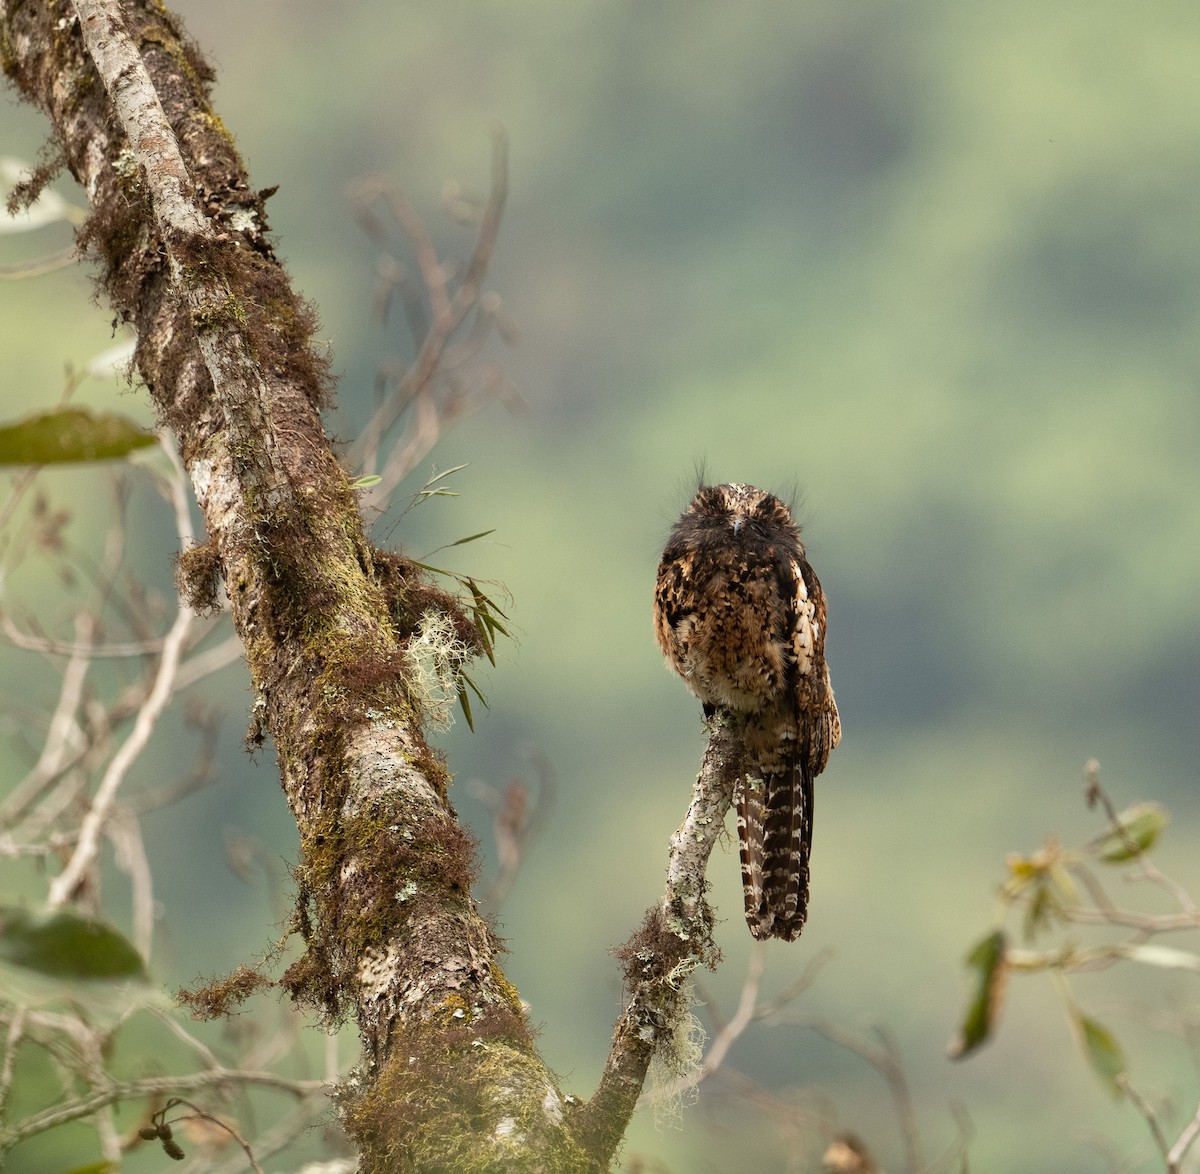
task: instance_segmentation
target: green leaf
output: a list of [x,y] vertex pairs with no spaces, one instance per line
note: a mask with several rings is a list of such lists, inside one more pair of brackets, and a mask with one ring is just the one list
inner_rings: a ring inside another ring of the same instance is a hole
[[1044,874],[1044,865],[1041,861],[1015,853],[1010,853],[1005,860],[1009,875],[1003,886],[1003,894],[1011,900],[1019,897]]
[[23,420],[0,428],[0,465],[39,465],[116,459],[125,457],[135,450],[154,444],[157,438],[123,416],[113,413],[94,414],[86,408],[65,407],[28,416]]
[[472,678],[465,673],[460,673],[460,677],[486,708],[491,708],[486,696],[475,683]]
[[74,1167],[62,1172],[62,1174],[116,1174],[118,1167],[116,1163],[106,1160],[96,1162]]
[[1109,863],[1121,863],[1126,862],[1151,849],[1157,841],[1169,822],[1168,812],[1157,802],[1145,802],[1131,806],[1117,816],[1119,828],[1114,828],[1091,843],[1090,848],[1102,860]]
[[382,481],[382,475],[375,474],[361,476],[350,483],[350,487],[352,491],[358,491],[373,487]]
[[469,696],[467,689],[474,693],[486,709],[490,706],[487,698],[468,674],[460,670],[458,677],[458,699],[466,720],[470,729],[474,732],[473,718]]
[[16,907],[0,906],[0,961],[47,976],[66,979],[143,979],[147,977],[141,957],[129,941],[117,931],[101,922],[64,910],[32,913]]
[[496,617],[505,615],[492,598],[486,594],[473,578],[468,576],[459,578],[471,593],[473,601],[471,605],[475,625],[485,654],[492,665],[496,664],[494,652],[494,639],[497,632],[508,637],[508,631]]
[[970,1004],[957,1036],[949,1043],[948,1054],[953,1059],[964,1058],[989,1040],[997,1022],[1002,1005],[1007,974],[1007,947],[1006,936],[1002,930],[996,930],[977,943],[968,954],[965,962],[977,972],[975,995]]
[[1102,1025],[1086,1016],[1076,1012],[1076,1023],[1089,1065],[1102,1082],[1110,1091],[1115,1099],[1119,1099],[1123,1091],[1118,1079],[1127,1073],[1127,1062],[1123,1051],[1113,1035]]
[[435,472],[420,490],[413,497],[412,504],[415,505],[434,496],[456,497],[460,494],[437,483],[469,466],[465,463],[453,467],[442,472]]
[[495,532],[495,528],[492,528],[455,541],[447,545],[444,549],[469,543]]
[[440,472],[435,472],[425,484],[424,488],[428,488],[437,482],[458,472],[468,467],[469,462],[465,462]]
[[1040,931],[1047,928],[1063,916],[1063,906],[1059,895],[1046,879],[1045,874],[1039,874],[1039,879],[1028,898],[1023,926],[1025,941],[1032,942]]
[[488,622],[492,627],[501,631],[504,635],[508,635],[507,631],[494,618],[492,612],[506,618],[506,613],[496,604],[495,600],[484,591],[473,578],[467,576],[464,580],[473,597],[476,607],[480,608],[487,617]]
[[465,719],[471,732],[474,733],[473,718],[469,698],[464,683],[466,679],[465,674],[460,673],[460,678],[458,686],[458,700]]

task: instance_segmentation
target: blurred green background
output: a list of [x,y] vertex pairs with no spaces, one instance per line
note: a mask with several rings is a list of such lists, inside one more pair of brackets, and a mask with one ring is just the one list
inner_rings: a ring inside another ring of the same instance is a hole
[[[1094,755],[1118,803],[1156,797],[1174,812],[1162,862],[1200,894],[1195,851],[1200,658],[1200,11],[1195,4],[886,2],[606,3],[177,0],[174,5],[219,71],[215,100],[260,187],[280,184],[269,210],[295,282],[318,305],[342,383],[331,429],[353,437],[372,401],[375,366],[407,341],[370,320],[375,250],[352,219],[347,185],[375,173],[407,191],[446,252],[465,256],[470,238],[437,208],[444,180],[486,191],[489,123],[502,123],[511,143],[511,196],[490,281],[522,333],[516,346],[491,353],[527,403],[524,414],[492,406],[453,429],[411,482],[463,461],[458,498],[433,501],[375,534],[419,555],[488,527],[494,535],[434,559],[506,585],[516,638],[482,679],[493,709],[441,739],[458,778],[457,801],[491,851],[487,815],[466,784],[528,775],[530,746],[549,757],[560,784],[550,821],[501,913],[511,973],[541,1026],[544,1052],[573,1093],[592,1093],[619,1004],[618,967],[609,955],[661,891],[667,838],[682,816],[703,745],[697,706],[661,665],[648,620],[657,553],[704,460],[710,480],[747,480],[797,497],[811,557],[829,596],[829,658],[846,734],[818,788],[811,920],[799,944],[770,948],[766,988],[785,987],[826,947],[835,954],[790,1012],[864,1035],[884,1024],[902,1048],[929,1157],[953,1143],[955,1104],[973,1121],[972,1170],[1060,1170],[1155,1169],[1144,1123],[1089,1075],[1046,980],[1017,981],[998,1042],[956,1067],[943,1054],[967,998],[964,950],[992,926],[1006,851],[1034,849],[1049,830],[1079,842],[1100,826],[1081,804],[1083,761]],[[798,1023],[749,1029],[728,1062],[798,1105],[794,1129],[783,1132],[714,1080],[673,1130],[640,1115],[624,1150],[681,1171],[814,1169],[834,1127],[859,1130],[890,1170],[903,1151],[880,1075]],[[238,749],[248,692],[240,667],[213,685],[226,710],[221,779],[209,790],[147,820],[168,941],[158,969],[167,985],[231,968],[272,938],[277,911],[223,865],[222,835],[231,826],[265,838],[280,861],[295,857],[295,836],[267,756],[255,766]],[[109,313],[90,305],[84,272],[0,287],[6,417],[55,399],[66,363],[81,365],[109,344]],[[1194,1013],[1192,984],[1108,976],[1079,983],[1080,997],[1130,1048],[1137,1087],[1186,1121],[1200,1092],[1186,1047],[1159,1034],[1150,1012]],[[725,964],[707,988],[727,1016],[735,1005],[750,941],[742,921],[735,850],[712,864]],[[102,472],[46,475],[83,528],[103,523]],[[146,496],[139,566],[169,589],[170,521]],[[32,159],[44,128],[6,96],[0,152]],[[6,689],[30,673],[30,655],[5,654]],[[139,768],[168,771],[181,752],[164,745]],[[118,386],[90,383],[81,398],[111,405]],[[116,406],[149,421],[143,397],[124,391]],[[42,621],[69,632],[68,609]]]

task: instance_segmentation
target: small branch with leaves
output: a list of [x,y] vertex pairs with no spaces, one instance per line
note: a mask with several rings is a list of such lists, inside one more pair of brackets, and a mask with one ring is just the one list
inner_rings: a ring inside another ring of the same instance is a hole
[[[964,1059],[993,1038],[998,1027],[1008,980],[1014,974],[1050,973],[1062,1000],[1070,1029],[1094,1074],[1115,1098],[1127,1098],[1146,1120],[1168,1174],[1174,1174],[1200,1131],[1200,1108],[1173,1141],[1155,1111],[1133,1086],[1126,1054],[1110,1029],[1082,1008],[1073,991],[1069,976],[1131,962],[1160,971],[1200,972],[1200,953],[1161,941],[1162,937],[1200,928],[1200,910],[1184,886],[1161,871],[1149,856],[1169,823],[1163,806],[1144,801],[1119,812],[1099,780],[1099,764],[1092,760],[1085,767],[1085,799],[1089,807],[1103,810],[1108,827],[1078,847],[1071,849],[1049,836],[1041,849],[1029,855],[1011,854],[1007,861],[1008,876],[1000,891],[1000,924],[972,946],[966,961],[974,973],[974,992],[960,1028],[949,1048],[951,1058]],[[1161,912],[1130,908],[1113,898],[1099,870],[1125,869],[1124,880],[1160,891],[1173,907]],[[1118,932],[1118,937],[1089,942],[1060,935],[1064,927],[1088,927],[1098,933],[1107,928]],[[1012,915],[1019,917],[1024,946],[1015,945],[1007,923]]]

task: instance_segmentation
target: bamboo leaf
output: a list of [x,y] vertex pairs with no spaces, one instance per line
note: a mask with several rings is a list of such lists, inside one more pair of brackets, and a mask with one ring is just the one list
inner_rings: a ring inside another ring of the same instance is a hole
[[425,484],[424,488],[428,488],[438,482],[468,467],[468,463],[465,462],[446,470],[434,473]]
[[476,629],[485,655],[490,663],[495,667],[494,642],[492,636],[485,623],[479,622],[482,618],[476,612]]
[[471,732],[474,733],[474,729],[473,720],[469,698],[464,685],[464,681],[468,679],[465,674],[460,673],[460,677],[458,685],[458,700],[465,719]]
[[486,530],[458,540],[448,544],[442,549],[463,545],[484,537],[495,532],[495,528]]
[[470,677],[466,673],[459,674],[462,679],[476,695],[481,702],[486,707],[490,707],[487,698]]
[[455,473],[469,466],[465,463],[441,472],[435,472],[427,481],[422,488],[413,495],[412,506],[433,496],[441,496],[456,497],[460,495],[438,483]]

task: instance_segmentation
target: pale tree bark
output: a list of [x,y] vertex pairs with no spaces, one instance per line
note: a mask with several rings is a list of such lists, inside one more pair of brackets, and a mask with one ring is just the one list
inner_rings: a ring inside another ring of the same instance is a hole
[[[0,0],[5,73],[49,118],[57,155],[86,191],[93,212],[79,239],[99,265],[101,287],[117,315],[137,329],[136,367],[163,424],[173,430],[207,528],[207,543],[180,556],[181,588],[199,605],[213,602],[221,576],[255,689],[251,737],[271,737],[300,840],[296,925],[306,950],[281,980],[297,1003],[319,1010],[331,1025],[352,1017],[361,1035],[364,1062],[338,1094],[344,1126],[360,1148],[362,1170],[601,1170],[610,1164],[642,1088],[649,1061],[686,1015],[685,978],[698,965],[716,962],[703,873],[733,792],[737,740],[717,724],[690,812],[673,845],[667,894],[623,950],[628,997],[601,1085],[590,1105],[564,1094],[533,1046],[525,1011],[498,963],[498,942],[473,901],[474,845],[450,806],[447,770],[422,736],[422,701],[410,686],[406,647],[424,615],[442,612],[465,643],[478,642],[469,615],[403,556],[376,551],[365,536],[354,495],[319,420],[332,381],[312,345],[313,313],[291,289],[271,247],[263,203],[207,97],[212,73],[175,18],[154,0]],[[59,903],[71,898],[69,867],[53,894]],[[52,176],[47,168],[23,192],[27,200]]]

